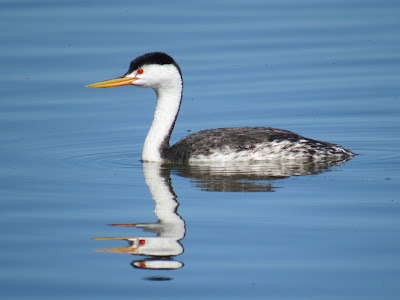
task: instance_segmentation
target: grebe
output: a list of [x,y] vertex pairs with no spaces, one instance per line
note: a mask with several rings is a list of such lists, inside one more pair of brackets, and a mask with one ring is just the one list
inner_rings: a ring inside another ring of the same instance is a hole
[[193,163],[197,162],[246,161],[253,161],[283,159],[296,159],[319,160],[323,159],[344,160],[350,159],[354,154],[349,150],[339,145],[307,138],[286,130],[267,127],[251,127],[221,128],[201,131],[190,135],[182,139],[172,146],[168,144],[178,115],[182,99],[183,83],[181,69],[172,57],[162,52],[146,53],[134,59],[130,64],[128,72],[122,77],[88,85],[87,87],[102,88],[130,85],[154,89],[157,96],[157,102],[152,124],[144,143],[142,155],[142,161]]

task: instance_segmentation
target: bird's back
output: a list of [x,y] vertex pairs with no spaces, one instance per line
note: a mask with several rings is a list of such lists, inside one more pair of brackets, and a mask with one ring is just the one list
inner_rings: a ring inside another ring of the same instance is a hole
[[321,159],[331,157],[340,159],[353,157],[353,153],[349,150],[339,145],[329,143],[321,141],[310,139],[289,131],[275,128],[265,127],[238,127],[236,128],[221,128],[197,132],[184,138],[168,149],[164,150],[164,159],[173,162],[217,161],[241,161],[302,158],[311,159]]

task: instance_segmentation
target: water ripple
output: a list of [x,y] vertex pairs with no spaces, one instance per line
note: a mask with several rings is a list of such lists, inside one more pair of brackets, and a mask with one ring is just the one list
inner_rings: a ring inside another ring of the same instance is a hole
[[129,151],[125,152],[122,151],[118,152],[103,152],[99,153],[83,154],[72,156],[66,160],[68,160],[77,165],[94,165],[110,167],[115,167],[123,169],[127,168],[131,168],[140,166],[140,159],[138,159],[137,153]]

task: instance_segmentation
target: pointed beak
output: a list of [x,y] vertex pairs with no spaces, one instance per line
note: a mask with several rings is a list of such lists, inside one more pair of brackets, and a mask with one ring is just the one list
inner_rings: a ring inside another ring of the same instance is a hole
[[137,227],[137,224],[109,224],[110,226],[119,227]]
[[139,238],[131,237],[100,237],[96,238],[92,238],[91,240],[125,240],[129,242],[133,240],[138,240],[138,242],[136,247],[132,245],[131,245],[127,247],[111,248],[107,248],[99,249],[96,251],[104,252],[125,253],[134,254],[138,254],[138,253],[140,246],[141,246],[145,245],[146,241],[147,240]]
[[120,253],[137,254],[137,248],[125,247],[127,248],[106,248],[96,250],[99,252],[103,252]]
[[125,77],[121,77],[123,78],[118,78],[100,82],[95,83],[87,85],[86,87],[99,88],[107,88],[133,84],[134,81],[138,79],[139,78]]
[[133,238],[130,237],[96,237],[98,238],[93,238],[90,240],[126,240],[128,241]]

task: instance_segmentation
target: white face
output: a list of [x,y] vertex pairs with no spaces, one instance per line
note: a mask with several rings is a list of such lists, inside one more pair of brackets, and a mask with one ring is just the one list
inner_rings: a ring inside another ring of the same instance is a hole
[[136,70],[131,73],[126,75],[125,77],[133,78],[137,79],[131,83],[134,85],[140,87],[157,89],[160,87],[176,83],[176,80],[182,81],[179,72],[174,65],[143,65],[140,69]]

